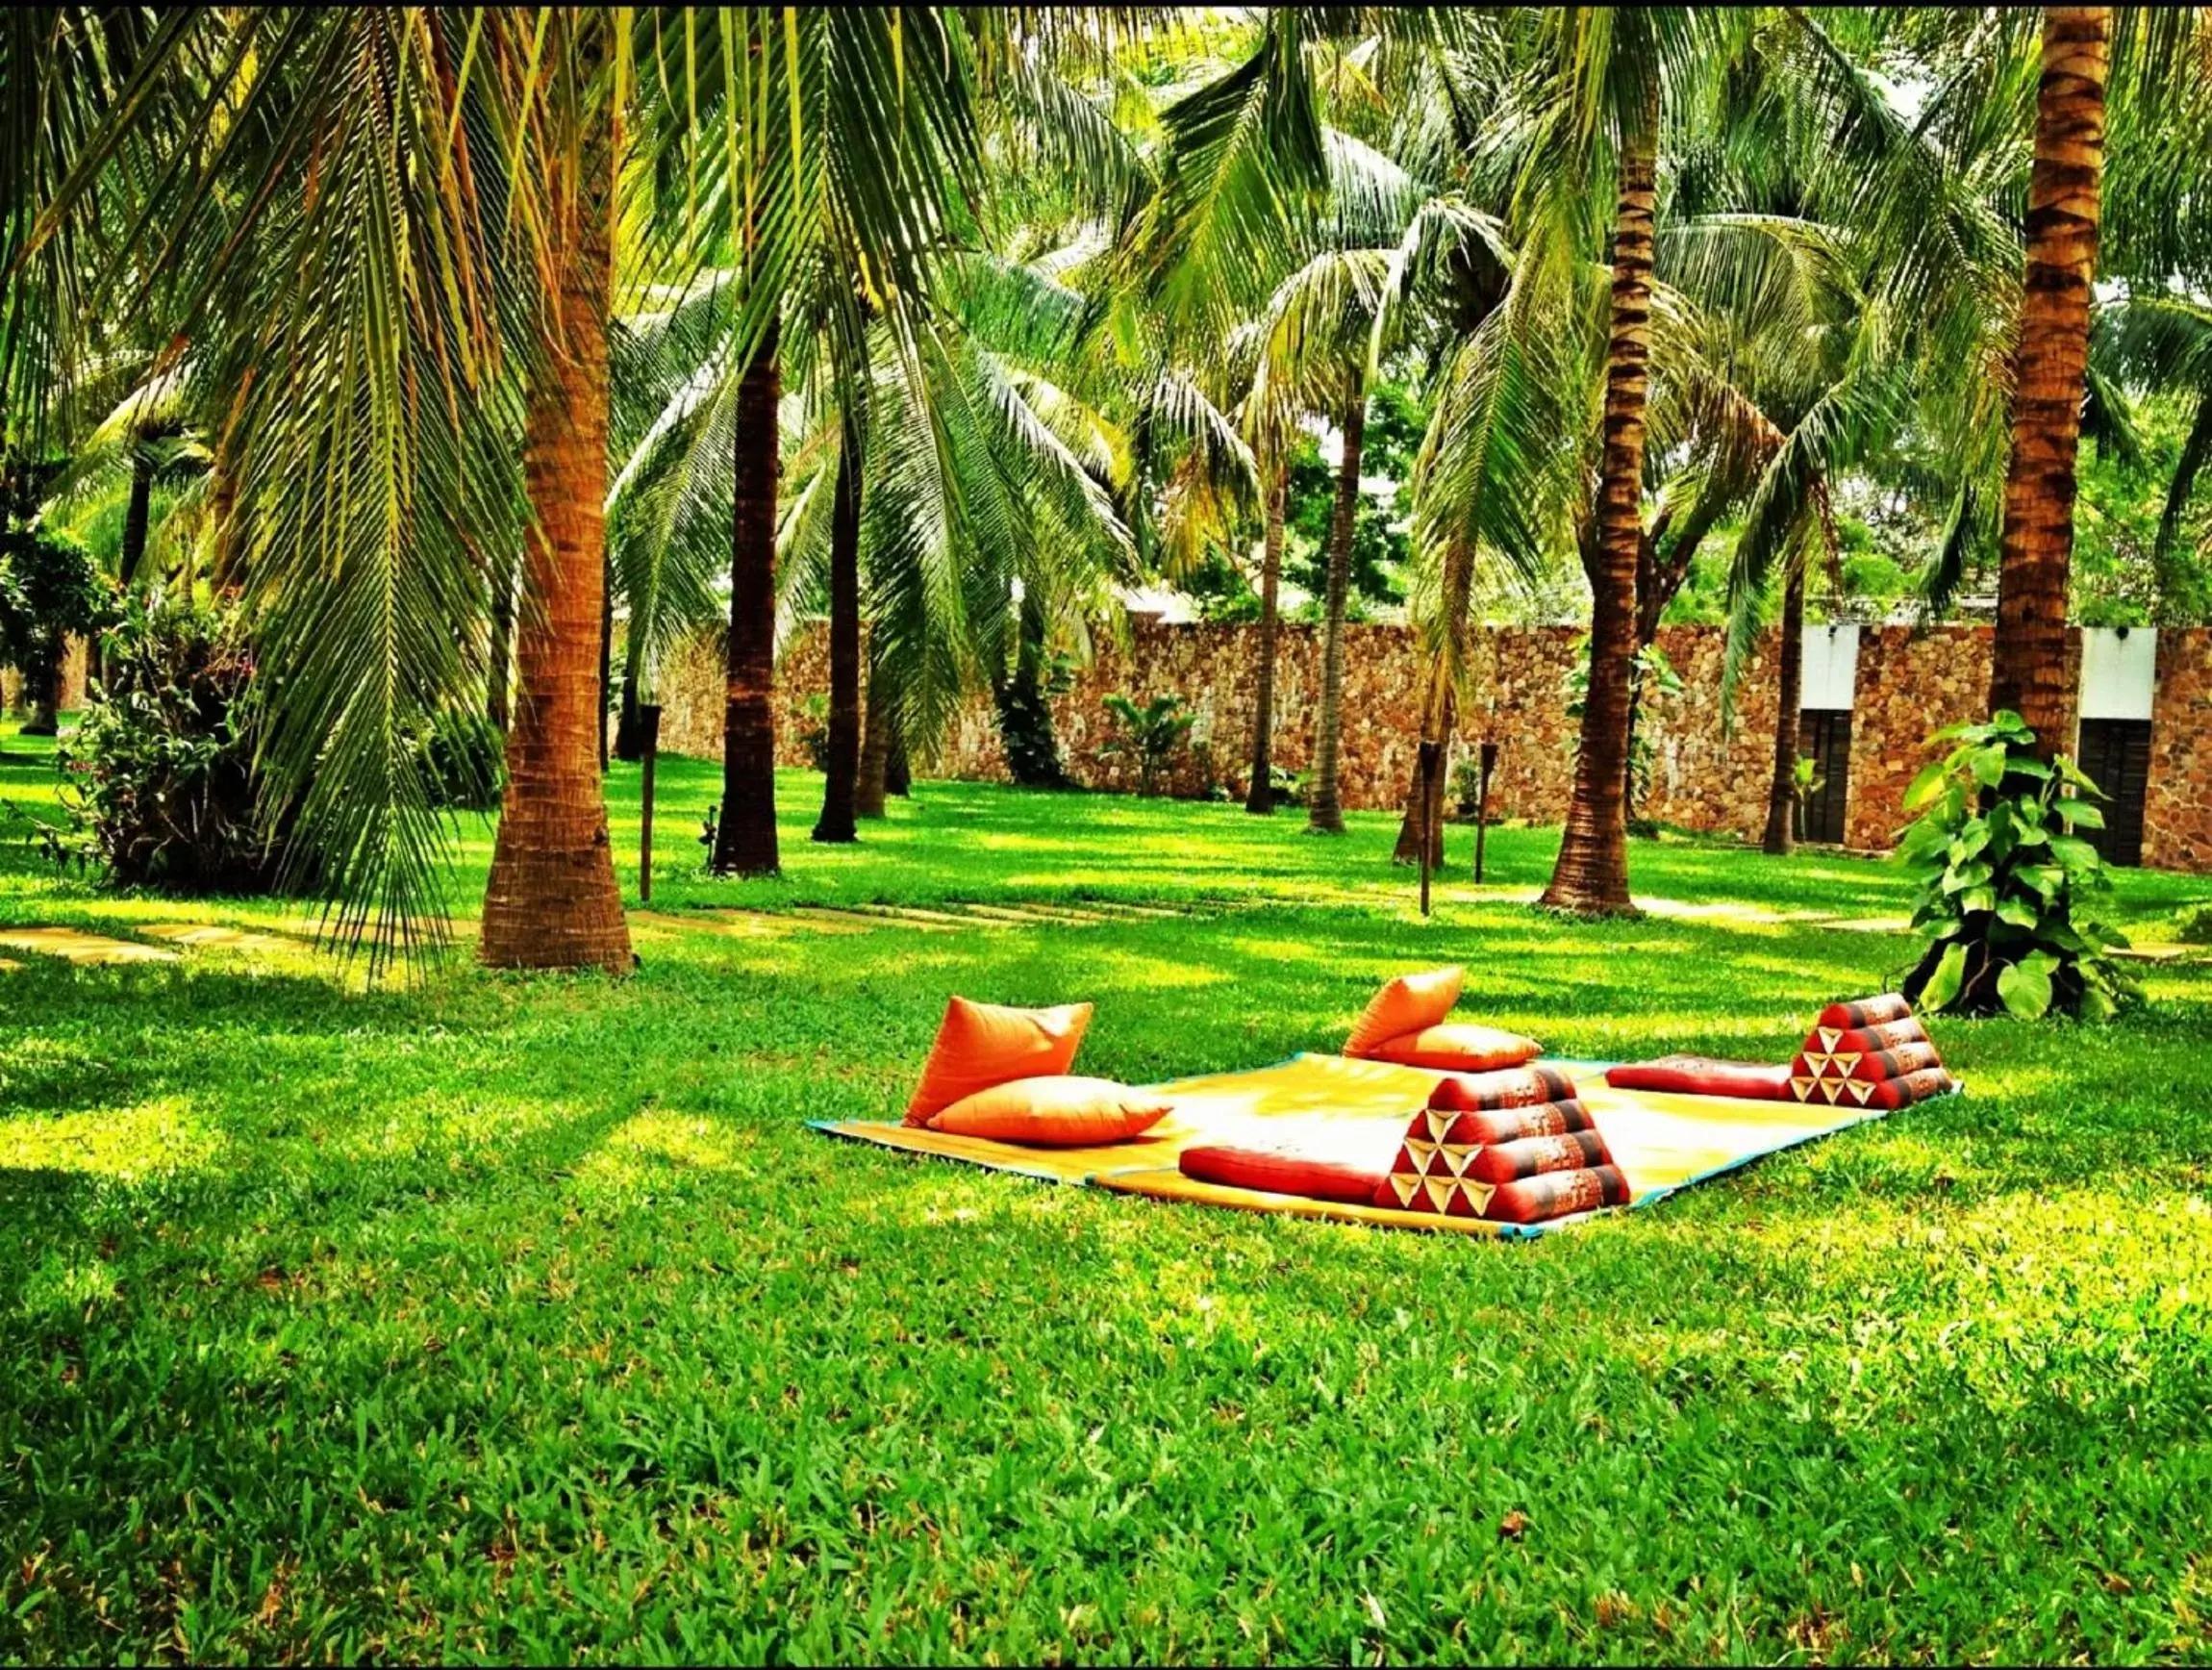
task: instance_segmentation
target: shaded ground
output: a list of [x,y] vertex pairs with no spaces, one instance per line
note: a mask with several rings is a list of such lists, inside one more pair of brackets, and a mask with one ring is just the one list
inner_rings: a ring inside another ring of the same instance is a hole
[[[1835,925],[1899,915],[1904,889],[1889,865],[1814,854],[1784,864],[1720,845],[1638,844],[1636,880],[1667,914],[1604,927],[1563,925],[1521,905],[1548,870],[1550,831],[1496,831],[1490,888],[1451,882],[1422,924],[1380,817],[1329,843],[1232,809],[929,784],[857,850],[808,846],[818,778],[785,778],[787,881],[734,886],[691,875],[713,768],[665,765],[660,883],[631,981],[494,978],[457,964],[415,986],[367,993],[288,935],[286,906],[116,898],[53,876],[0,812],[0,924],[71,925],[179,950],[176,962],[88,967],[11,949],[0,1001],[0,1657],[1176,1657],[2199,1658],[2211,1652],[2212,968],[2151,966],[2152,1009],[2107,1029],[1936,1023],[1970,1094],[1776,1159],[1656,1209],[1518,1247],[1158,1206],[833,1145],[800,1122],[894,1112],[948,995],[1098,1002],[1081,1069],[1137,1080],[1255,1063],[1332,1042],[1386,973],[1448,958],[1469,964],[1468,1010],[1583,1057],[1691,1049],[1778,1057],[1826,999],[1877,989],[1909,959],[1909,941]],[[1029,908],[1101,898],[1195,914],[1068,924],[805,925],[794,905]],[[2155,923],[2212,883],[2129,875],[2122,914]],[[0,797],[31,810],[49,780],[11,735]],[[490,833],[468,828],[456,913],[472,916]],[[635,852],[635,772],[616,772],[616,848]],[[250,929],[242,944],[147,932],[203,923]]]

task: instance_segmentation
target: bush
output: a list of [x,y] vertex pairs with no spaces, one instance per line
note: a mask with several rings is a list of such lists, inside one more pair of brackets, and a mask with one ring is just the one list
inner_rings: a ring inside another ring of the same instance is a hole
[[805,722],[798,734],[798,740],[808,755],[814,770],[826,775],[829,762],[829,701],[826,695],[816,693],[805,697],[801,704],[801,715]]
[[2092,781],[2065,757],[2047,763],[2034,750],[2034,733],[2009,709],[1988,723],[1952,725],[1930,740],[1956,745],[1917,777],[1903,799],[1906,812],[1927,808],[1902,840],[1898,852],[1922,883],[1912,924],[1929,933],[1930,945],[1903,990],[1927,1009],[2037,1018],[2051,1010],[2106,1019],[2137,988],[2106,952],[2127,942],[2086,915],[2087,903],[2111,886],[2099,851],[2074,831],[2103,827],[2102,814],[2085,796],[2102,797]]
[[284,872],[290,814],[264,822],[251,730],[253,659],[235,617],[180,603],[130,608],[105,643],[106,672],[97,699],[57,759],[65,778],[61,799],[71,822],[43,828],[46,848],[57,860],[100,863],[113,882],[187,893],[269,891]]
[[1139,764],[1139,795],[1148,797],[1157,794],[1160,776],[1194,723],[1196,716],[1183,712],[1182,698],[1172,695],[1156,696],[1142,710],[1126,696],[1118,694],[1105,696],[1102,705],[1118,723],[1119,729],[1099,746],[1100,755],[1131,757]]
[[2182,908],[2175,920],[2177,937],[2184,942],[2199,944],[2212,944],[2212,901]]
[[35,702],[37,718],[24,734],[54,734],[59,682],[68,634],[95,634],[114,618],[115,592],[83,545],[70,536],[41,527],[0,531],[0,663],[13,664],[24,677],[26,697]]
[[504,782],[504,737],[482,712],[472,712],[433,724],[420,740],[426,777],[434,804],[465,810],[488,812],[499,808]]

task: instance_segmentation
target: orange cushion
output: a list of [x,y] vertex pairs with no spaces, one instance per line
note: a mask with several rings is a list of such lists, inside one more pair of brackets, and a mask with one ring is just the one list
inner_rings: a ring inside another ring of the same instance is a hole
[[1348,1056],[1370,1057],[1378,1044],[1441,1024],[1456,1003],[1462,988],[1463,969],[1454,966],[1395,978],[1384,985],[1355,1024],[1343,1052]]
[[958,996],[951,999],[919,1083],[904,1115],[907,1126],[925,1126],[936,1113],[979,1091],[1025,1077],[1064,1075],[1071,1064],[1093,1009],[1091,1003],[1079,1003],[1034,1010],[973,1002]]
[[1147,1129],[1169,1111],[1169,1102],[1156,1094],[1093,1076],[1039,1075],[1020,1078],[971,1095],[940,1111],[929,1122],[930,1127],[943,1132],[1042,1147],[1089,1147],[1123,1141]]
[[1497,1028],[1464,1022],[1428,1026],[1386,1041],[1366,1051],[1366,1057],[1398,1064],[1452,1071],[1483,1072],[1519,1066],[1541,1054],[1541,1046],[1530,1039]]

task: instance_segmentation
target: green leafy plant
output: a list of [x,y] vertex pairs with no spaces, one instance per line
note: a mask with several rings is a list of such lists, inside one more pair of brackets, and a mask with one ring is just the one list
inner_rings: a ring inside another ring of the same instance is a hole
[[[64,778],[60,799],[69,822],[40,828],[45,850],[58,861],[100,865],[113,882],[184,893],[271,891],[286,873],[296,807],[268,808],[256,760],[253,717],[254,659],[239,623],[230,616],[179,603],[130,609],[104,644],[108,668],[99,697],[56,759]],[[292,865],[289,878],[302,884],[313,882],[312,866]]]
[[2111,889],[2101,856],[2076,830],[2102,828],[2102,814],[2090,798],[2102,793],[2069,758],[2039,758],[2034,733],[2016,713],[2005,709],[1988,722],[1949,725],[1929,740],[1952,745],[1948,754],[1922,772],[1904,796],[1904,810],[1922,813],[1898,848],[1920,885],[1912,924],[1929,935],[1928,948],[1903,988],[1923,1008],[2034,1019],[2053,1011],[2105,1019],[2138,990],[2107,953],[2127,941],[2088,915],[2089,901]]
[[2176,936],[2183,942],[2195,944],[2212,944],[2212,902],[2203,902],[2182,908],[2175,917]]
[[804,722],[798,733],[798,740],[807,753],[814,770],[826,774],[829,755],[828,698],[825,694],[814,693],[805,697],[801,704],[801,717]]
[[1195,722],[1195,716],[1183,711],[1183,698],[1172,695],[1155,696],[1143,709],[1123,694],[1106,696],[1101,705],[1116,720],[1119,729],[1100,746],[1101,755],[1135,758],[1139,767],[1139,795],[1149,797],[1157,794],[1160,776]]
[[1804,838],[1804,814],[1809,799],[1825,786],[1825,779],[1819,774],[1817,762],[1812,756],[1798,755],[1796,760],[1792,774],[1793,814],[1796,823],[1797,837],[1801,842]]

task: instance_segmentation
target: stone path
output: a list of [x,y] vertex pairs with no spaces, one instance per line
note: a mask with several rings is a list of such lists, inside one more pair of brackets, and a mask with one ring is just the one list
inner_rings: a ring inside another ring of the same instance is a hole
[[97,966],[142,962],[174,962],[180,960],[178,951],[63,926],[0,928],[0,946],[61,958],[73,964]]
[[295,938],[211,924],[150,924],[138,930],[163,942],[193,949],[214,948],[251,950],[296,949],[300,942]]
[[742,938],[775,938],[794,933],[854,934],[901,927],[921,933],[1001,932],[1032,928],[1086,927],[1197,919],[1223,914],[1226,906],[1209,905],[1204,908],[1144,906],[1088,900],[1079,903],[951,900],[924,906],[864,902],[848,904],[809,903],[775,911],[719,908],[666,911],[632,910],[629,920],[652,928],[691,929]]

